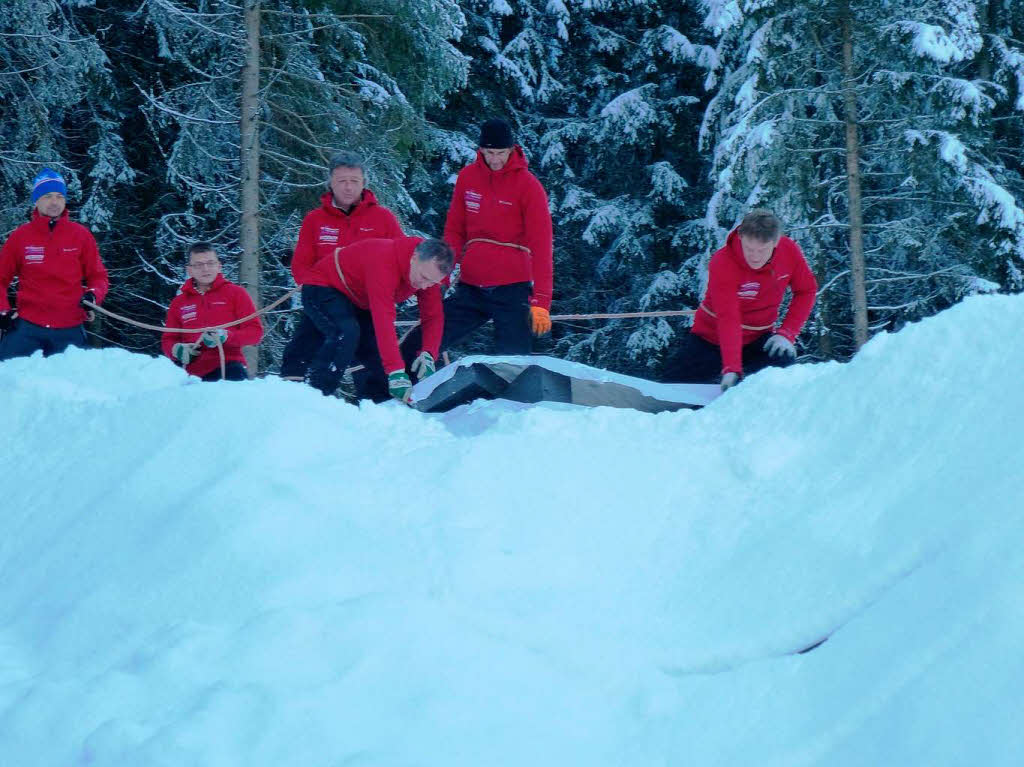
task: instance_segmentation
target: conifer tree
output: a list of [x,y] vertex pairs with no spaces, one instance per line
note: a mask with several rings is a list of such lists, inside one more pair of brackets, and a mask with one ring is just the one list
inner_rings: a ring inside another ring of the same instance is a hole
[[[707,207],[706,224],[710,239],[717,239],[752,205],[774,207],[806,251],[822,285],[816,317],[817,352],[825,356],[850,354],[870,333],[930,314],[971,293],[994,288],[994,280],[1024,255],[1024,213],[1010,191],[1020,186],[1020,163],[1007,163],[993,140],[993,119],[1013,92],[1003,84],[1019,69],[1019,48],[1009,37],[983,33],[979,4],[965,0],[928,0],[879,4],[862,0],[776,0],[747,5],[728,0],[705,0],[705,24],[718,40],[710,80],[713,96],[705,115],[701,144],[712,153],[711,180],[716,187]],[[859,275],[858,252],[863,254],[863,273]]]
[[[676,272],[694,246],[686,220],[695,213],[700,196],[701,162],[696,153],[696,129],[699,124],[700,63],[711,50],[690,41],[683,31],[698,24],[690,4],[655,0],[608,0],[602,3],[531,0],[468,0],[462,3],[468,27],[459,47],[471,60],[468,88],[453,97],[444,114],[438,116],[438,145],[443,149],[436,182],[419,187],[424,226],[441,229],[455,172],[474,157],[477,128],[482,120],[498,115],[512,122],[532,168],[548,191],[555,227],[555,313],[577,313],[680,307],[680,291],[695,281]],[[664,321],[556,324],[552,340],[536,345],[540,351],[616,369],[646,371],[672,336],[671,326]]]
[[[412,148],[423,139],[422,112],[463,81],[463,59],[447,41],[458,34],[462,18],[456,5],[449,1],[318,3],[290,0],[269,5],[242,5],[216,0],[186,3],[181,0],[148,0],[144,19],[153,31],[163,67],[143,91],[150,128],[164,154],[167,178],[180,197],[180,208],[163,214],[157,232],[158,261],[169,282],[184,246],[198,239],[212,240],[229,258],[243,251],[241,233],[255,231],[256,221],[240,230],[242,215],[253,216],[254,190],[249,192],[247,209],[242,208],[243,181],[255,172],[252,164],[243,169],[242,158],[259,146],[258,208],[260,267],[268,299],[291,287],[286,266],[303,213],[314,206],[323,187],[328,159],[339,148],[352,148],[369,158],[371,183],[385,202],[405,213],[413,207],[402,186]],[[246,112],[256,133],[242,142],[241,74],[248,44],[257,33],[259,79]],[[264,345],[274,352],[282,337],[273,328]]]

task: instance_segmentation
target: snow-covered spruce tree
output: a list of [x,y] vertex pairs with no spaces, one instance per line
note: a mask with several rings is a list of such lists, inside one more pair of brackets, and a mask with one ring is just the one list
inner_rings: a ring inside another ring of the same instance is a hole
[[[1000,176],[1000,181],[1018,202],[1024,200],[1024,42],[1024,4],[1010,0],[989,0],[980,4],[980,30],[985,40],[977,66],[981,81],[993,83],[998,94],[990,122],[992,130],[990,151],[1006,169]],[[1019,250],[1008,248],[1001,255],[1001,266],[995,278],[1006,290],[1018,292],[1024,290],[1024,264]]]
[[1024,214],[1009,189],[1020,187],[1019,163],[1008,164],[993,137],[993,118],[1019,86],[1006,87],[1007,81],[1019,76],[1020,47],[1008,36],[985,35],[982,22],[987,6],[966,0],[895,0],[885,3],[863,0],[775,0],[750,2],[704,0],[706,26],[717,38],[715,63],[707,83],[713,94],[701,133],[702,144],[713,153],[712,193],[705,222],[711,239],[718,239],[748,208],[758,205],[775,208],[806,252],[822,286],[811,334],[822,356],[845,356],[858,348],[871,330],[889,328],[934,312],[970,293],[993,288],[992,280],[1024,255]]
[[[501,117],[513,124],[519,142],[524,146],[531,168],[546,183],[538,168],[537,147],[531,136],[524,135],[523,126],[534,114],[538,104],[561,86],[556,77],[557,64],[564,42],[559,36],[559,23],[562,15],[551,10],[560,4],[541,0],[461,0],[460,5],[467,27],[456,46],[468,63],[467,82],[464,88],[450,94],[441,108],[430,111],[429,142],[421,148],[424,163],[415,167],[408,177],[408,187],[419,207],[412,224],[419,230],[439,236],[443,231],[455,179],[459,171],[475,158],[480,124],[491,117]],[[485,331],[461,344],[458,352],[487,352],[490,347]],[[559,288],[556,265],[556,301]]]
[[[534,170],[548,191],[555,222],[555,313],[575,313],[680,307],[679,289],[694,284],[676,273],[692,249],[683,220],[695,214],[700,193],[692,184],[701,177],[696,149],[700,80],[696,63],[711,50],[692,44],[685,33],[700,22],[689,4],[654,0],[607,0],[603,2],[526,0],[463,0],[468,26],[459,49],[472,59],[468,88],[451,99],[444,113],[437,116],[441,160],[438,176],[417,187],[426,227],[442,228],[455,172],[473,157],[479,123],[490,116],[503,116],[512,122]],[[672,336],[672,326],[664,321],[556,324],[552,341],[540,342],[536,348],[573,359],[622,370],[645,370]]]
[[[43,165],[51,165],[65,176],[75,200],[81,202],[75,214],[100,228],[111,218],[105,199],[112,179],[107,171],[122,164],[117,136],[110,137],[107,130],[113,121],[98,95],[106,79],[106,57],[94,38],[78,26],[72,8],[80,3],[39,3],[32,0],[13,0],[0,5],[0,183],[0,224],[5,232],[25,221],[31,206],[27,197],[31,180]],[[96,183],[85,183],[89,197],[82,199],[83,183],[92,171]]]
[[551,94],[562,87],[556,76],[564,41],[559,36],[561,14],[551,11],[559,4],[541,0],[461,0],[460,5],[467,25],[457,47],[468,63],[466,86],[448,96],[442,108],[431,111],[431,143],[423,148],[431,163],[410,177],[410,189],[421,207],[416,222],[425,231],[440,233],[443,229],[452,189],[458,171],[474,159],[480,123],[492,117],[502,117],[512,123],[535,171],[537,162],[536,149],[522,134],[522,125]]
[[[155,38],[162,67],[158,78],[144,93],[152,132],[165,153],[166,176],[180,199],[178,210],[163,214],[157,232],[160,267],[170,285],[177,281],[184,246],[198,239],[211,240],[228,258],[248,252],[244,239],[258,226],[258,268],[267,300],[291,287],[286,265],[303,214],[317,204],[330,154],[342,147],[358,151],[369,159],[370,182],[386,204],[406,213],[415,207],[401,186],[412,149],[423,136],[422,109],[440,104],[444,94],[464,82],[465,62],[449,41],[459,35],[463,16],[449,0],[321,2],[285,0],[271,4],[247,0],[242,5],[221,0],[148,0],[143,11]],[[263,346],[274,358],[283,339],[273,326]],[[258,73],[245,92],[247,56],[249,69]],[[250,121],[254,132],[246,132],[243,115]]]
[[[10,0],[0,5],[0,210],[0,231],[4,234],[27,220],[30,210],[29,192],[32,179],[44,165],[58,170],[68,182],[70,213],[96,232],[100,250],[116,285],[121,262],[117,248],[117,197],[133,182],[134,174],[125,161],[125,147],[117,129],[121,114],[106,55],[83,16],[89,15],[91,2],[38,2],[34,0]],[[122,297],[115,289],[108,300],[115,306]],[[102,335],[109,332],[98,323],[91,327]]]
[[[553,95],[531,127],[541,147],[540,165],[549,181],[557,230],[560,311],[578,313],[692,308],[698,296],[699,275],[684,267],[703,246],[686,220],[698,216],[702,162],[696,151],[701,70],[711,50],[691,40],[692,31],[700,28],[691,3],[612,0],[602,3],[576,3],[566,32],[570,37],[563,60],[563,88]],[[689,323],[680,318],[602,322],[562,329],[555,349],[558,355],[608,368],[648,375],[676,333]]]

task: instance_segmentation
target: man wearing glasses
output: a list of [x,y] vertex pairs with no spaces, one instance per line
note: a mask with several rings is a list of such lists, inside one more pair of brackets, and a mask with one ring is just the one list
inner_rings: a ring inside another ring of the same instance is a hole
[[206,381],[243,381],[249,377],[241,347],[257,345],[263,337],[263,326],[257,315],[239,324],[223,327],[237,320],[254,315],[256,310],[252,299],[244,288],[227,280],[221,272],[221,265],[213,245],[207,242],[198,242],[189,249],[188,278],[168,309],[162,341],[163,352],[188,372]]

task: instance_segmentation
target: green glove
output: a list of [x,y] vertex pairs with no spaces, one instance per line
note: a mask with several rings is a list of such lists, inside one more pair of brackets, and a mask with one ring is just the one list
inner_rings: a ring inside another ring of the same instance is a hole
[[412,384],[410,379],[404,369],[394,371],[388,374],[388,386],[389,394],[394,398],[407,404],[412,388]]
[[175,343],[171,349],[171,354],[173,358],[183,366],[188,365],[191,360],[197,353],[195,348],[191,344],[179,343]]
[[418,380],[422,380],[434,373],[436,369],[435,361],[432,355],[426,351],[422,351],[411,364],[410,368],[412,373],[416,375]]
[[223,345],[226,341],[228,337],[228,331],[222,328],[207,330],[202,334],[201,339],[203,344],[208,347],[216,347],[218,344]]

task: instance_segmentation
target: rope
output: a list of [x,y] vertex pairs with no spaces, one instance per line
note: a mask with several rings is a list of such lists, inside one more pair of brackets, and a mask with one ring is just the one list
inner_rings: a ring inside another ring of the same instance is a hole
[[89,301],[84,301],[83,304],[107,316],[138,328],[161,332],[177,332],[182,333],[203,332],[216,329],[224,329],[244,323],[273,309],[298,292],[301,288],[297,287],[290,290],[272,303],[265,307],[241,318],[223,324],[199,328],[173,328],[148,324],[117,314]]
[[551,315],[550,319],[553,321],[565,321],[591,319],[616,319],[637,318],[660,317],[693,316],[696,310],[666,310],[664,311],[658,311],[640,312],[580,314]]
[[[172,328],[144,323],[110,311],[91,301],[83,301],[84,305],[109,317],[135,327],[159,332],[196,333],[204,334],[208,331],[213,330],[224,329],[245,323],[252,319],[272,310],[298,292],[301,288],[297,287],[288,291],[272,303],[245,316],[227,323],[200,328]],[[226,359],[222,343],[218,335],[217,344],[222,380],[226,379]],[[189,345],[195,350],[199,346],[201,338]]]
[[[110,311],[92,302],[84,302],[86,306],[111,318],[139,328],[160,332],[201,333],[211,330],[224,329],[241,324],[271,311],[302,289],[299,285],[286,293],[269,305],[246,316],[228,323],[200,328],[171,328],[144,323]],[[661,311],[551,315],[550,319],[554,322],[599,319],[626,319],[691,316],[696,314],[696,310],[665,310]],[[400,345],[421,322],[414,320],[400,320],[395,322],[396,327],[408,329],[399,338]],[[506,243],[484,238],[475,238],[466,243],[483,242],[520,249],[529,252],[527,247],[513,243]],[[226,377],[226,363],[222,343],[218,338],[217,346],[220,359],[222,379]],[[336,248],[334,255],[334,264],[344,287],[348,286],[340,267],[338,252]],[[743,325],[743,329],[752,330],[766,330],[774,326],[754,327]],[[362,364],[345,369],[350,373],[363,369]],[[714,316],[702,303],[700,308]],[[201,344],[198,340],[190,345],[194,348]]]
[[467,241],[463,247],[463,254],[470,244],[481,242],[500,246],[509,247],[521,250],[532,255],[531,251],[528,247],[515,243],[503,242],[487,238],[474,238]]
[[[551,315],[550,320],[555,321],[567,321],[593,319],[618,319],[662,317],[693,316],[697,310],[666,310],[661,311],[613,313],[573,314]],[[410,320],[396,321],[396,327],[416,327],[420,322]]]
[[[745,330],[758,331],[768,330],[774,328],[774,324],[764,325],[766,326],[750,326],[741,324],[741,328]],[[699,309],[704,311],[713,318],[717,319],[717,315],[702,302],[699,307]]]
[[345,290],[344,292],[349,295],[353,295],[350,289],[340,266],[339,253],[343,248],[336,248],[333,255],[334,263],[339,278]]

